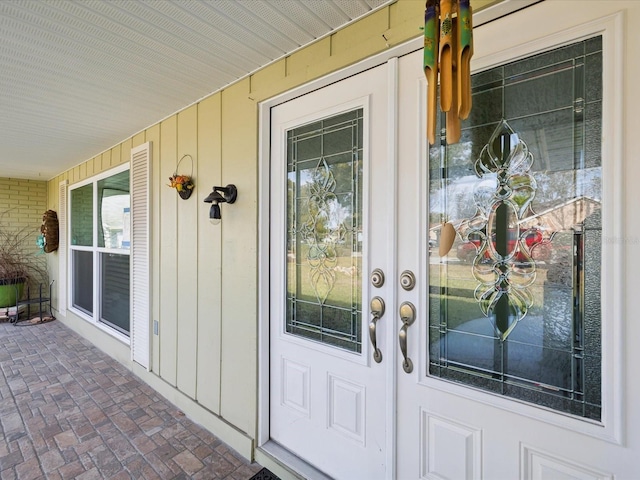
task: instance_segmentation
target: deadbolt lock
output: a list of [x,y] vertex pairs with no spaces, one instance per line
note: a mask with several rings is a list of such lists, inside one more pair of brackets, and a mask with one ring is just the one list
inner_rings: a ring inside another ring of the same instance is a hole
[[371,279],[371,283],[374,287],[379,288],[383,286],[385,281],[385,277],[383,272],[381,269],[377,268],[372,271],[370,279]]
[[407,291],[412,290],[415,286],[416,282],[416,278],[412,271],[406,270],[401,273],[400,279],[400,284],[403,289]]

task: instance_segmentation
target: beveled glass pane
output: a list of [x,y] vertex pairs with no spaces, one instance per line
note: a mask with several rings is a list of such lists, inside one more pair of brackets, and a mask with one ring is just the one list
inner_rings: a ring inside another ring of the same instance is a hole
[[362,110],[358,109],[287,131],[287,280],[287,310],[286,331],[295,335],[354,352],[360,352],[362,319],[361,303],[362,201]]
[[93,246],[93,184],[90,184],[71,190],[71,245],[88,246]]
[[[601,166],[602,58],[601,41],[590,39],[474,75],[473,83],[474,112],[464,124],[459,144],[431,146],[429,154],[429,350],[427,360],[430,375],[599,421],[601,410],[601,319],[600,296],[602,171]],[[458,233],[450,253],[441,259],[437,253],[442,223],[451,222]]]

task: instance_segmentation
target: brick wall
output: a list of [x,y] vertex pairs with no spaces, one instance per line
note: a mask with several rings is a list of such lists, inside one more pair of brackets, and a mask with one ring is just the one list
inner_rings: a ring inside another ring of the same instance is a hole
[[42,268],[46,268],[46,260],[45,255],[37,255],[39,251],[35,241],[40,232],[40,227],[42,223],[42,216],[47,208],[47,182],[31,180],[7,178],[0,177],[0,228],[18,229],[26,228],[31,232],[25,242],[25,251],[33,253],[33,261]]

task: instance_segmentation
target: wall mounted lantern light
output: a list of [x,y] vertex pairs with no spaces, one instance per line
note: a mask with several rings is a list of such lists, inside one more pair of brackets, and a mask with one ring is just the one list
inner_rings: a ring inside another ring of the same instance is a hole
[[227,203],[231,204],[235,202],[237,197],[237,189],[235,185],[230,184],[225,187],[214,186],[212,191],[204,200],[205,203],[212,203],[209,214],[209,217],[212,224],[218,224],[221,220],[221,212],[219,204],[222,203]]

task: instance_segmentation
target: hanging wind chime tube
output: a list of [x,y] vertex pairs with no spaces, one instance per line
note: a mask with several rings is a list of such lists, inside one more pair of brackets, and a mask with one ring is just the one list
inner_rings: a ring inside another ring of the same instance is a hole
[[427,98],[427,138],[430,145],[436,144],[436,127],[438,110],[437,99],[438,79],[440,84],[440,110],[446,114],[446,142],[450,144],[458,142],[461,135],[461,121],[467,118],[471,109],[470,59],[473,53],[472,26],[472,14],[469,0],[427,0],[425,14],[424,41],[424,70],[428,85]]

